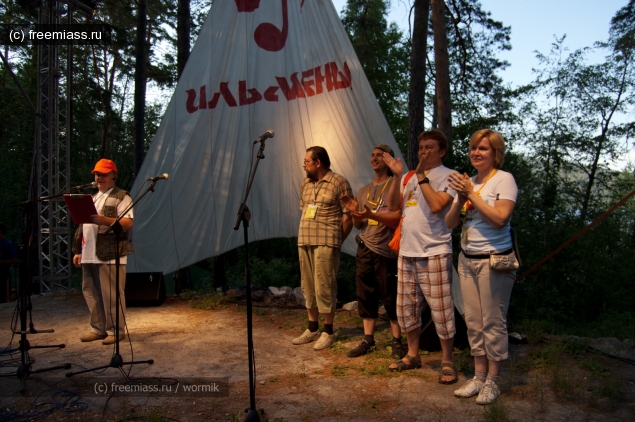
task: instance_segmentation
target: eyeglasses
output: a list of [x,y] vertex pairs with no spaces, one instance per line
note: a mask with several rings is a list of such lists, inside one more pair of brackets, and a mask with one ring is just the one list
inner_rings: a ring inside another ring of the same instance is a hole
[[303,160],[303,162],[305,165],[316,160],[313,159],[311,160]]

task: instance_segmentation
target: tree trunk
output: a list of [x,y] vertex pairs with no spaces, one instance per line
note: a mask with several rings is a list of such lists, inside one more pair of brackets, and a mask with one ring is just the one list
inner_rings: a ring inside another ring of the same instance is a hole
[[409,124],[408,131],[407,164],[410,169],[416,168],[418,161],[418,136],[424,129],[424,112],[426,85],[425,73],[427,44],[428,21],[430,5],[430,0],[416,0],[414,6],[414,16],[412,42],[410,84],[409,101]]
[[190,48],[190,0],[178,0],[177,17],[177,76],[179,79],[181,75],[189,56]]
[[135,176],[138,176],[144,157],[144,130],[146,86],[146,44],[145,37],[147,22],[147,0],[138,0],[137,19],[137,32],[135,61],[135,83],[134,106],[134,164]]
[[446,155],[446,163],[452,164],[453,149],[452,144],[451,105],[450,96],[449,65],[448,46],[445,17],[445,4],[443,0],[431,0],[433,32],[434,32],[434,45],[436,80],[436,99],[438,110],[438,114],[437,118],[439,130],[443,132],[448,139],[448,149]]

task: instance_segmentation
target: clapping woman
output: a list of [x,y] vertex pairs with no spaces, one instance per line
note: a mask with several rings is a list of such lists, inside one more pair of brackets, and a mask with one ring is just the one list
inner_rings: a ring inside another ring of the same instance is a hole
[[[474,178],[454,172],[449,177],[450,187],[458,193],[446,217],[446,225],[452,229],[462,222],[461,251],[459,256],[458,271],[472,356],[474,356],[475,376],[454,392],[455,396],[464,397],[478,396],[476,403],[481,404],[490,404],[500,396],[498,381],[502,361],[508,359],[508,340],[506,316],[515,276],[514,265],[515,261],[510,230],[510,221],[517,197],[517,186],[512,175],[499,169],[504,161],[505,144],[501,134],[489,129],[481,129],[471,136],[469,154],[470,162],[477,172]],[[504,264],[512,262],[508,265],[498,268],[502,257]]]

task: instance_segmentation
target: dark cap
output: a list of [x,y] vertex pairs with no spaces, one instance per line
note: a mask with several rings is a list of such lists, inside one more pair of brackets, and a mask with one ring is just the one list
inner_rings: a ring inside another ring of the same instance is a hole
[[383,144],[380,144],[375,147],[374,148],[374,149],[378,149],[390,154],[393,158],[394,157],[394,153],[392,149],[387,145]]

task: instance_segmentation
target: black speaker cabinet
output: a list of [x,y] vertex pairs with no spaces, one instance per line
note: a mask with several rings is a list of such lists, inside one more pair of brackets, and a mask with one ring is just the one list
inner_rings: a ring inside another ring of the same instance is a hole
[[155,306],[159,306],[163,304],[166,298],[166,289],[162,272],[147,272],[145,273],[127,273],[126,278],[126,285],[125,292],[126,306],[130,307]]

